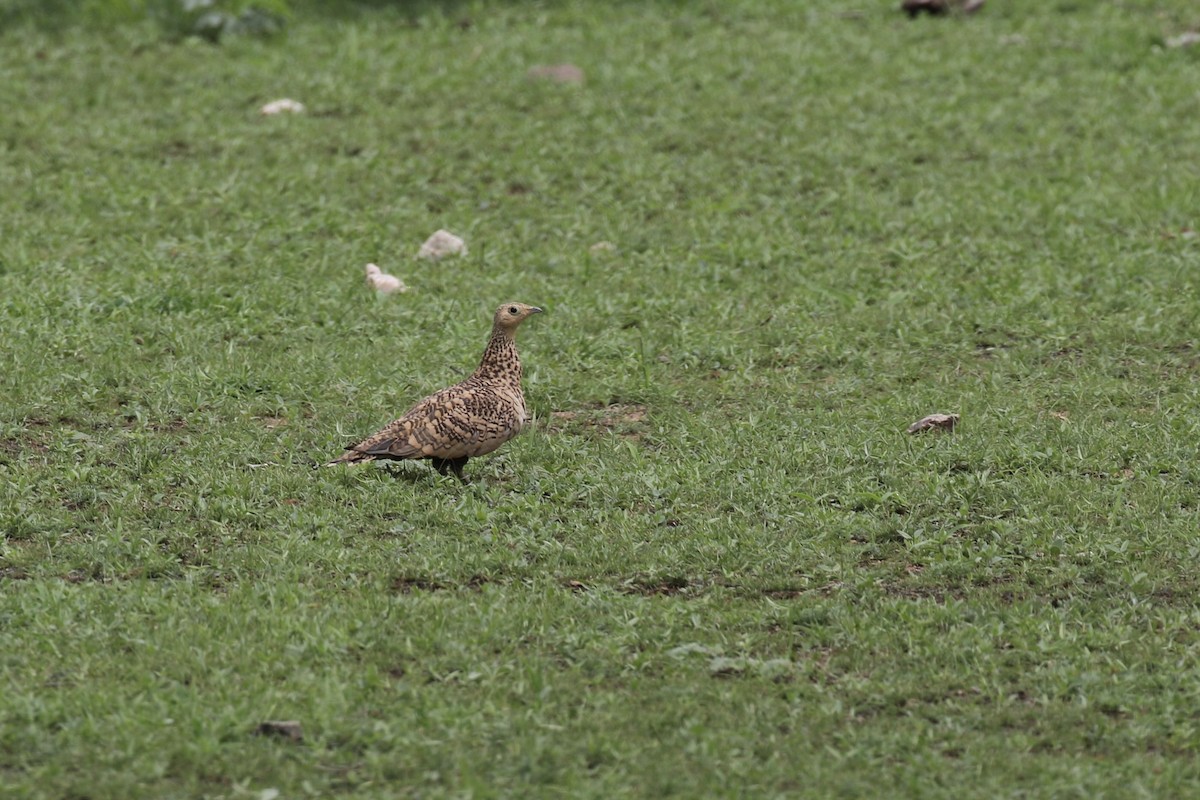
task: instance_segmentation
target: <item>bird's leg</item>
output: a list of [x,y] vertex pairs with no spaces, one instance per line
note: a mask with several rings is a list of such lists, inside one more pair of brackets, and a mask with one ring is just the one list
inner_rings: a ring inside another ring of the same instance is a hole
[[442,475],[447,475],[448,471],[453,471],[454,475],[464,483],[468,482],[463,473],[463,468],[469,460],[469,456],[466,456],[454,459],[450,459],[432,458],[431,461],[434,468]]

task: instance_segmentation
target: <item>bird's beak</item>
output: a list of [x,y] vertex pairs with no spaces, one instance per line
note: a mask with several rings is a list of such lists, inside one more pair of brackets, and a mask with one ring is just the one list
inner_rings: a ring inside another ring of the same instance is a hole
[[530,309],[530,313],[533,314],[538,313],[542,313],[543,309],[539,307],[531,307]]

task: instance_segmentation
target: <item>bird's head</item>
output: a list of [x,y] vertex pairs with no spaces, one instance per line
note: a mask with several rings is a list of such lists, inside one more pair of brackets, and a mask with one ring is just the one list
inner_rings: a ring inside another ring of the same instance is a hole
[[510,302],[500,306],[494,314],[494,326],[512,333],[527,317],[543,312],[541,308],[520,303]]

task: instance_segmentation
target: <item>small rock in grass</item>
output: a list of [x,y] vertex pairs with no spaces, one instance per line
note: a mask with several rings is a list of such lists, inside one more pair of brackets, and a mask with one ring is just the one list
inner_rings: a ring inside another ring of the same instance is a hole
[[282,113],[303,113],[306,107],[300,102],[287,98],[283,98],[266,103],[260,109],[260,114],[265,115],[276,115]]
[[286,739],[293,742],[301,742],[303,738],[302,727],[300,721],[290,720],[284,721],[267,721],[260,723],[254,731],[255,735],[264,736],[274,736]]
[[586,79],[583,70],[574,64],[563,63],[550,65],[535,65],[526,72],[529,78],[567,84],[582,85]]
[[959,421],[960,417],[956,414],[931,414],[919,420],[908,427],[907,432],[913,434],[933,429],[952,431]]
[[436,260],[452,254],[466,255],[469,251],[463,239],[445,230],[438,230],[423,243],[418,252],[417,257],[425,259]]
[[1192,31],[1188,31],[1177,36],[1166,39],[1165,43],[1168,48],[1178,48],[1187,47],[1200,44],[1200,32]]
[[408,291],[408,287],[399,278],[383,272],[378,266],[372,263],[367,263],[365,272],[367,285],[380,294],[390,294],[396,292],[404,293]]

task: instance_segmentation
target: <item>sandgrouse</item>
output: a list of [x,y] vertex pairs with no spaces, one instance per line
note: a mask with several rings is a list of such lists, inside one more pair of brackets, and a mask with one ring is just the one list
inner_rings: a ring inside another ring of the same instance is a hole
[[465,481],[462,470],[470,458],[490,453],[519,432],[528,417],[521,386],[522,369],[514,339],[516,329],[524,320],[543,309],[519,303],[506,303],[496,310],[490,339],[477,369],[463,381],[424,398],[401,417],[366,439],[347,448],[347,452],[328,464],[350,463],[380,459],[403,460],[428,458],[442,475],[451,469],[459,479]]

